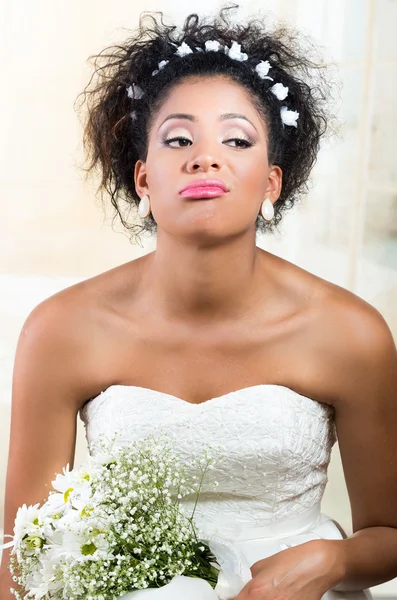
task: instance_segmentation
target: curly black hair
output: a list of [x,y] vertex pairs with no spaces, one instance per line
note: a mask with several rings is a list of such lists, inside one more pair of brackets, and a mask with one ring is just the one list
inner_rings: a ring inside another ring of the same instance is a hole
[[[194,13],[187,16],[181,29],[164,23],[162,12],[142,13],[137,31],[121,45],[112,46],[93,56],[95,69],[89,83],[80,95],[88,109],[84,132],[84,144],[89,162],[86,169],[87,174],[99,167],[101,177],[98,192],[107,192],[123,226],[139,239],[139,233],[146,231],[153,233],[158,229],[151,213],[141,225],[127,222],[121,204],[137,209],[140,199],[134,186],[134,169],[137,159],[146,160],[150,128],[172,87],[188,77],[204,75],[220,75],[228,77],[248,90],[256,108],[264,118],[268,132],[268,160],[282,169],[283,174],[281,195],[274,204],[274,218],[269,223],[257,215],[256,230],[272,233],[279,223],[285,210],[290,208],[308,192],[309,175],[316,161],[321,139],[330,129],[330,123],[334,118],[329,106],[334,84],[329,77],[329,64],[309,59],[310,51],[320,49],[310,39],[280,21],[274,31],[265,25],[265,16],[254,16],[245,22],[232,23],[229,16],[238,5],[225,7],[210,17],[200,17]],[[249,55],[246,61],[233,60],[225,52],[200,52],[208,40],[218,40],[221,45],[230,47],[234,41],[241,45],[241,50]],[[298,127],[284,126],[280,116],[281,105],[299,113]],[[259,61],[270,61],[273,82],[259,77],[254,68]],[[288,87],[288,95],[282,102],[268,89],[277,81]],[[175,54],[176,48],[184,42],[192,48],[193,52],[181,58]],[[142,97],[132,97],[126,92],[133,84],[145,91]],[[161,60],[170,61],[156,76],[151,76]]]

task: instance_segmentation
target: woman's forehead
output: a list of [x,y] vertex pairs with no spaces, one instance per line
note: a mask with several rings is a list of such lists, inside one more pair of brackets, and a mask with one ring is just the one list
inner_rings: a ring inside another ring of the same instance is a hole
[[217,118],[226,113],[245,114],[256,127],[264,125],[263,120],[248,90],[242,85],[228,77],[220,76],[196,76],[187,78],[176,84],[170,89],[159,108],[155,121],[156,125],[160,126],[168,114],[188,113],[196,117],[198,121],[209,118]]
[[250,95],[248,90],[244,86],[228,77],[216,75],[216,76],[205,75],[201,76],[188,77],[175,85],[169,91],[163,103],[165,106],[170,102],[174,102],[183,101],[187,96],[191,102],[199,95],[207,98],[209,103],[215,100],[222,99],[225,103],[228,101],[237,101],[251,105]]

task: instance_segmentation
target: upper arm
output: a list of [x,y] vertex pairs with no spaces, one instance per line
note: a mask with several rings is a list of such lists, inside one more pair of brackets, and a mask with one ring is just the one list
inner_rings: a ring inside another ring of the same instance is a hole
[[338,357],[335,361],[335,374],[340,386],[338,398],[335,404],[335,414],[337,434],[345,478],[351,506],[353,532],[372,526],[382,526],[397,527],[397,349],[390,330],[384,319],[375,308],[365,302],[358,302],[345,309],[341,322],[341,336],[337,349]]
[[5,534],[11,534],[17,508],[24,503],[29,504],[41,502],[48,496],[49,486],[54,477],[67,463],[73,464],[76,433],[76,418],[80,400],[79,379],[79,346],[72,317],[63,299],[52,297],[39,305],[30,313],[23,326],[18,341],[14,364],[12,389],[11,427],[6,483],[5,506]]

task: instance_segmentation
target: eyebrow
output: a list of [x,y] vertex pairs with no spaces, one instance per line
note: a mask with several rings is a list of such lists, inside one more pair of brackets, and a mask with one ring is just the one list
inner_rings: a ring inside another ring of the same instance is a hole
[[[173,119],[185,119],[195,123],[199,120],[193,115],[185,113],[173,113],[168,115],[161,124],[160,127],[168,120]],[[251,124],[257,132],[257,129],[253,123],[244,115],[239,113],[225,113],[220,116],[220,120],[223,121],[231,119],[243,119]]]

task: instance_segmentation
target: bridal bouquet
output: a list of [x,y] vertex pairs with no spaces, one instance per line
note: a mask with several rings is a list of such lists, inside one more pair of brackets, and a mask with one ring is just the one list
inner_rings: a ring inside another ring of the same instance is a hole
[[[194,467],[182,464],[165,437],[149,437],[126,446],[115,448],[102,440],[95,447],[96,451],[83,465],[72,470],[67,466],[54,480],[48,498],[43,505],[21,506],[16,515],[10,563],[13,580],[26,591],[11,590],[17,599],[80,600],[115,600],[127,594],[128,599],[148,588],[160,588],[181,576],[200,578],[210,593],[199,595],[203,598],[217,598],[213,589],[218,581],[219,565],[209,547],[197,537],[193,518],[204,477],[213,467],[214,458],[206,448]],[[196,495],[193,513],[188,517],[179,501],[188,493]]]

